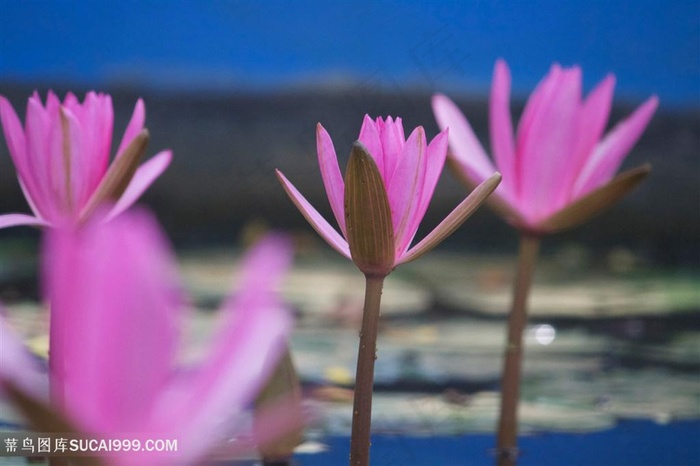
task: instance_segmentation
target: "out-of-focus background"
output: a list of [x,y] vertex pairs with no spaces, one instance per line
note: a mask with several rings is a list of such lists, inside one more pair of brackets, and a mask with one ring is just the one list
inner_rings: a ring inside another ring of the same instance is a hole
[[[505,58],[512,69],[514,117],[518,116],[525,98],[554,62],[582,66],[587,91],[611,71],[618,77],[612,125],[654,93],[662,104],[646,133],[628,159],[626,167],[652,162],[655,171],[646,185],[608,215],[564,237],[591,243],[625,244],[666,263],[691,262],[698,257],[700,195],[696,188],[699,172],[700,45],[697,2],[656,0],[503,2],[495,1],[454,2],[412,1],[348,2],[297,1],[97,1],[32,1],[4,3],[0,20],[0,81],[3,91],[22,115],[29,92],[51,88],[63,95],[69,89],[80,95],[91,89],[113,93],[117,134],[126,125],[136,97],[146,98],[152,153],[169,146],[176,154],[172,166],[144,199],[155,208],[174,239],[184,244],[204,241],[229,242],[246,221],[259,219],[281,228],[303,228],[303,219],[290,207],[272,172],[278,166],[321,209],[328,212],[315,162],[315,124],[320,121],[331,134],[341,158],[346,157],[364,114],[402,116],[407,128],[423,125],[431,138],[438,132],[428,102],[433,92],[445,92],[457,101],[488,147],[486,101],[495,59]],[[506,229],[490,213],[460,231],[458,243],[499,247],[513,242]],[[0,148],[0,211],[26,210],[4,143]],[[446,174],[427,216],[437,222],[464,196],[465,190]]]
[[[586,91],[611,72],[618,77],[611,126],[654,93],[661,99],[658,112],[623,167],[652,163],[652,177],[617,206],[580,228],[545,240],[534,293],[525,376],[523,430],[531,432],[604,432],[631,419],[661,427],[672,421],[700,418],[700,146],[700,4],[697,0],[390,1],[126,1],[31,0],[0,3],[0,91],[23,117],[27,97],[32,91],[82,94],[91,89],[112,93],[115,107],[115,141],[125,127],[137,97],[145,98],[151,155],[165,147],[174,150],[173,164],[141,200],[154,210],[180,252],[186,281],[202,311],[197,328],[208,329],[209,312],[226,292],[240,246],[268,227],[292,231],[300,248],[299,260],[283,291],[300,316],[293,344],[309,397],[323,400],[323,415],[316,433],[345,435],[349,421],[345,389],[351,387],[362,282],[352,265],[340,260],[319,240],[284,194],[273,174],[279,167],[323,214],[330,214],[316,163],[315,126],[320,121],[332,136],[343,166],[364,114],[402,116],[407,130],[422,124],[431,138],[438,132],[429,104],[433,92],[445,92],[458,103],[488,149],[487,100],[494,60],[506,58],[513,76],[512,112],[517,120],[527,96],[553,63],[582,66]],[[486,208],[481,210],[436,252],[390,276],[385,297],[385,319],[378,363],[376,428],[383,433],[488,434],[493,430],[504,326],[518,236]],[[0,231],[0,292],[17,327],[41,350],[35,257],[39,233],[26,227]],[[697,422],[657,449],[641,452],[650,461],[606,464],[693,464],[700,456],[692,438],[699,434]],[[3,140],[0,136],[0,212],[28,212]],[[428,231],[467,194],[447,171],[441,180],[421,231]],[[435,447],[390,448],[384,454],[396,464],[421,464],[418,451]],[[613,439],[606,450],[613,456],[626,446]],[[654,462],[659,450],[680,452]],[[300,462],[314,464],[322,456],[310,454]],[[533,443],[530,452],[553,448]],[[662,438],[653,428],[649,438]]]

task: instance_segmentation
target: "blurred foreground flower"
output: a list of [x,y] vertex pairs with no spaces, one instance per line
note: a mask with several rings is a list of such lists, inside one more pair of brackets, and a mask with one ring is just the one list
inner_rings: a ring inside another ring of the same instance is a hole
[[[615,79],[613,75],[608,76],[582,101],[582,74],[580,68],[563,69],[556,64],[531,95],[521,117],[516,138],[514,137],[509,103],[511,78],[507,64],[500,59],[495,66],[490,102],[490,124],[491,144],[495,165],[503,176],[503,181],[489,201],[503,217],[517,228],[535,233],[549,233],[576,226],[617,201],[646,177],[651,168],[644,166],[627,171],[613,178],[625,157],[643,133],[658,104],[657,97],[651,97],[631,115],[603,137],[611,108]],[[487,156],[466,119],[452,101],[442,94],[433,97],[433,107],[439,126],[450,130],[451,156],[458,174],[470,186],[480,183],[494,171],[494,165]]]
[[112,144],[113,112],[111,96],[89,92],[82,103],[70,92],[62,104],[53,92],[49,93],[44,107],[37,92],[28,101],[24,129],[17,115],[5,97],[0,96],[0,116],[8,148],[16,169],[19,182],[28,203],[34,215],[16,214],[0,215],[0,228],[18,225],[56,226],[76,223],[85,220],[104,202],[112,203],[113,207],[107,218],[117,215],[132,205],[169,164],[172,156],[170,151],[161,152],[139,167],[148,141],[148,131],[144,129],[145,107],[142,100],[137,101],[133,114],[111,165],[109,159]]
[[[283,349],[292,322],[273,291],[290,263],[290,250],[286,241],[274,236],[264,239],[246,257],[239,291],[223,304],[222,321],[206,358],[197,367],[181,368],[177,363],[182,323],[183,296],[176,277],[173,258],[154,219],[142,211],[128,212],[109,223],[91,221],[78,231],[60,230],[49,232],[44,251],[44,282],[51,305],[51,321],[49,359],[50,400],[55,416],[52,420],[35,408],[24,410],[38,432],[49,432],[56,419],[82,433],[111,438],[177,439],[177,452],[125,452],[109,457],[116,464],[191,464],[201,460],[215,447],[248,428],[243,414],[274,369]],[[40,408],[46,397],[30,383],[39,377],[17,339],[3,324],[0,328],[1,375],[19,405],[26,399],[33,399]]]
[[500,175],[495,173],[480,185],[429,234],[411,249],[410,246],[427,209],[445,162],[447,150],[447,131],[443,131],[428,144],[422,127],[416,128],[406,140],[401,119],[373,120],[365,116],[358,141],[353,145],[344,180],[341,174],[331,138],[321,125],[317,125],[317,149],[320,168],[328,199],[343,236],[338,233],[278,170],[277,175],[290,198],[314,228],[334,249],[353,261],[366,277],[365,297],[355,385],[350,461],[352,466],[365,466],[369,464],[370,435],[373,381],[380,302],[384,279],[397,265],[414,260],[438,245],[468,218],[500,183]]
[[[497,465],[512,466],[517,463],[517,419],[522,353],[522,334],[527,322],[527,301],[541,236],[581,224],[602,210],[612,205],[640,183],[651,172],[648,165],[627,171],[614,178],[615,173],[648,124],[658,104],[657,97],[651,97],[629,117],[620,123],[601,139],[607,123],[611,107],[615,78],[610,74],[582,101],[582,72],[578,67],[564,69],[555,64],[530,97],[521,116],[517,137],[514,138],[509,104],[510,90],[510,73],[505,61],[499,60],[495,66],[490,101],[490,123],[491,145],[496,165],[503,174],[503,182],[490,200],[492,207],[521,232],[520,249],[511,310],[508,319],[508,334],[501,383],[501,406],[497,445]],[[450,142],[455,171],[469,187],[483,180],[494,169],[467,121],[452,101],[443,95],[433,97],[433,107],[439,126],[450,129]]]

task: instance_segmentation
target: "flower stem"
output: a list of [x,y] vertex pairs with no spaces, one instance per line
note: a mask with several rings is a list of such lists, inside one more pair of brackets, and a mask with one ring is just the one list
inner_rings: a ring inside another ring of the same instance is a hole
[[539,237],[527,234],[522,234],[520,242],[519,253],[512,307],[508,319],[508,331],[501,382],[501,402],[496,451],[498,466],[516,466],[518,457],[517,438],[518,419],[517,414],[521,373],[521,364],[523,351],[522,344],[522,335],[527,322],[527,302],[540,243]]
[[370,437],[374,367],[376,356],[376,347],[381,296],[385,276],[378,276],[366,275],[366,282],[365,297],[356,375],[352,424],[350,466],[369,466],[369,452],[371,444]]

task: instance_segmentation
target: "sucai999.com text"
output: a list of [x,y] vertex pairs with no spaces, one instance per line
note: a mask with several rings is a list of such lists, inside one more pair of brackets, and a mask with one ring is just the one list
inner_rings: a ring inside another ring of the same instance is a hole
[[49,456],[72,455],[89,455],[94,454],[99,455],[120,452],[178,452],[178,439],[122,438],[80,438],[68,435],[63,436],[56,434],[27,434],[23,433],[19,436],[17,432],[0,433],[0,456],[23,456],[42,455]]

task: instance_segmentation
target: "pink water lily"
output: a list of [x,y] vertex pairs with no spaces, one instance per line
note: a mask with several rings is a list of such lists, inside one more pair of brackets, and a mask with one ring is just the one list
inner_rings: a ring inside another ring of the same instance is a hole
[[70,92],[62,103],[53,92],[49,92],[45,107],[36,91],[28,100],[24,128],[8,100],[0,95],[0,118],[8,148],[16,169],[19,182],[33,215],[13,214],[0,215],[0,228],[19,225],[52,226],[75,223],[86,219],[106,200],[114,205],[107,218],[113,217],[130,207],[168,166],[172,156],[170,151],[161,152],[139,167],[148,139],[148,132],[144,129],[145,109],[143,101],[139,99],[111,164],[109,159],[112,144],[113,112],[111,96],[88,91],[82,103]]
[[[177,439],[177,452],[148,453],[128,452],[111,456],[109,463],[118,465],[163,464],[181,465],[198,463],[214,446],[246,428],[246,418],[242,415],[275,366],[291,326],[291,320],[274,291],[291,260],[289,244],[283,238],[272,236],[261,241],[245,258],[238,293],[231,296],[222,306],[221,322],[204,359],[190,367],[181,367],[178,361],[183,313],[183,294],[175,274],[174,261],[160,230],[151,216],[139,210],[126,213],[108,223],[90,221],[77,231],[59,229],[49,233],[44,249],[44,281],[51,307],[51,322],[49,360],[50,397],[52,406],[77,432],[109,438]],[[0,328],[0,358],[4,364],[7,355],[20,355],[0,369],[0,380],[8,381],[28,395],[41,400],[42,392],[29,386],[39,371],[4,323]],[[45,419],[30,419],[39,430]]]
[[[388,204],[387,227],[390,245],[386,253],[388,260],[380,273],[387,273],[397,265],[413,260],[434,247],[448,235],[477,208],[490,191],[486,188],[461,204],[431,233],[414,247],[410,247],[420,223],[424,216],[445,163],[449,135],[446,130],[440,133],[428,144],[423,127],[417,127],[406,139],[401,118],[373,119],[365,115],[357,143],[351,155],[351,166],[356,154],[365,153],[369,171],[378,173],[379,183],[377,199]],[[336,251],[357,263],[362,260],[352,250],[351,232],[348,223],[357,215],[360,223],[380,223],[384,221],[371,214],[372,202],[356,206],[347,198],[349,190],[346,184],[350,175],[350,167],[343,180],[334,146],[329,134],[319,122],[316,135],[318,159],[324,186],[334,215],[340,229],[340,234],[328,223],[278,169],[277,175],[290,198],[314,228]],[[375,189],[360,182],[362,187],[352,190]],[[488,185],[499,184],[496,176]]]
[[[504,60],[498,60],[495,67],[490,99],[490,136],[494,163],[489,159],[464,116],[449,98],[439,94],[433,97],[433,107],[439,126],[450,130],[451,157],[459,173],[471,184],[479,183],[497,168],[503,174],[503,181],[491,199],[498,210],[516,227],[534,232],[549,232],[566,228],[584,220],[597,211],[618,199],[649,172],[647,168],[624,174],[613,180],[614,175],[648,124],[658,104],[658,99],[653,95],[629,117],[616,125],[607,135],[603,136],[609,117],[616,77],[608,75],[583,100],[582,95],[582,73],[578,67],[563,68],[555,64],[531,95],[521,117],[517,132],[514,136],[509,104],[511,81],[510,72]],[[585,197],[593,200],[584,203]]]
[[415,259],[433,248],[448,236],[477,209],[500,182],[500,174],[495,173],[480,185],[445,218],[437,227],[415,246],[410,247],[431,199],[447,155],[447,131],[440,132],[428,145],[423,127],[416,128],[406,140],[401,118],[373,119],[366,115],[358,139],[353,145],[344,179],[341,173],[334,146],[328,132],[318,123],[317,128],[317,153],[322,177],[330,204],[342,235],[328,223],[278,169],[277,175],[288,196],[318,233],[339,253],[352,260],[365,276],[366,284],[355,381],[350,456],[350,464],[364,466],[369,465],[369,460],[374,362],[377,357],[376,346],[383,282],[396,266]]

